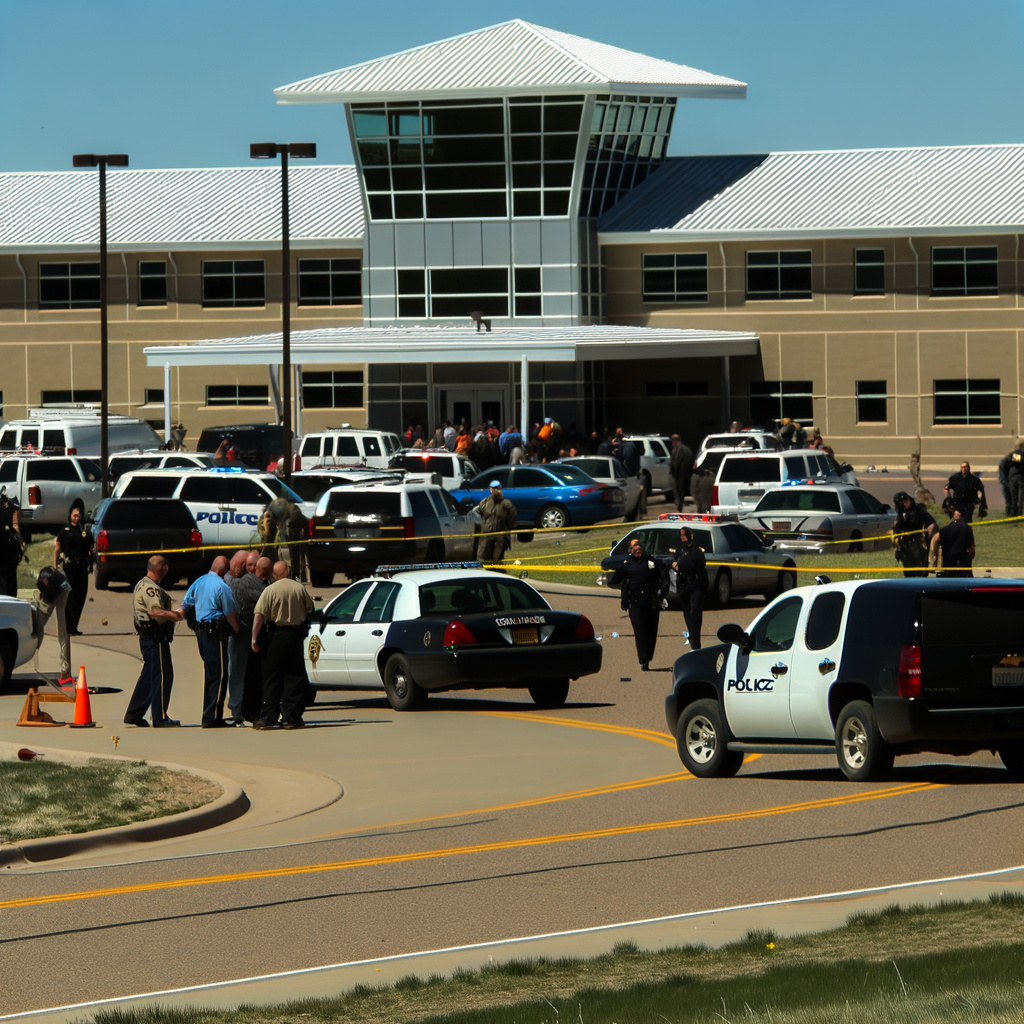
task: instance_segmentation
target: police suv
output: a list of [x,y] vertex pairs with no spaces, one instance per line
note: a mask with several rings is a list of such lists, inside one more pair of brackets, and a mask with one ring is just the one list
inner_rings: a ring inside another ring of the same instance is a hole
[[889,773],[896,755],[925,752],[965,756],[984,749],[997,752],[1010,772],[1024,775],[1024,582],[974,579],[888,579],[837,583],[820,576],[821,585],[794,590],[773,600],[745,631],[735,623],[722,626],[717,635],[723,643],[685,654],[675,661],[673,690],[666,699],[666,718],[685,768],[698,777],[734,776],[747,752],[835,754],[841,771],[852,781],[868,781]]

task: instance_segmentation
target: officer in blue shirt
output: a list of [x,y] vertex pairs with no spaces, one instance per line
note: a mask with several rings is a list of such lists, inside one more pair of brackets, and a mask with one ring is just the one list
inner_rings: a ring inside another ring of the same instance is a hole
[[228,637],[239,630],[236,602],[232,590],[223,580],[229,568],[229,560],[219,555],[213,562],[209,572],[190,585],[178,610],[183,612],[191,625],[193,612],[198,646],[204,665],[204,704],[202,716],[202,728],[221,728],[229,726],[222,717],[228,682]]

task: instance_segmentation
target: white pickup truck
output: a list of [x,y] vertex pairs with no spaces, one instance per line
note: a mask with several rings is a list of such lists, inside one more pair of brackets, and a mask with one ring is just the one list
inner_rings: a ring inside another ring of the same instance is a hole
[[71,505],[78,504],[86,515],[90,514],[100,499],[102,490],[101,473],[98,464],[87,458],[76,456],[12,455],[0,458],[0,484],[20,505],[20,524],[22,536],[28,541],[33,533],[47,531],[56,533],[66,522]]
[[0,693],[4,690],[9,682],[14,668],[19,667],[30,660],[37,650],[41,639],[33,636],[33,607],[27,602],[16,598],[0,595]]

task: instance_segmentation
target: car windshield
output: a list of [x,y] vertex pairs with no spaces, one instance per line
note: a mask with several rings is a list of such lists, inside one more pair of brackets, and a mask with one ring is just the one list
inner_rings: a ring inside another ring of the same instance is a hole
[[530,586],[516,579],[493,579],[481,577],[472,577],[423,585],[420,589],[420,615],[426,617],[493,612],[549,610],[549,606],[543,597]]
[[458,475],[455,470],[453,455],[400,455],[393,458],[390,463],[391,467],[418,473],[434,473],[444,476]]
[[555,476],[561,483],[572,485],[594,483],[593,478],[581,469],[575,465],[553,464],[544,465],[545,470]]
[[595,479],[601,477],[610,478],[612,471],[608,459],[588,458],[582,458],[571,461],[570,465],[574,466]]
[[263,482],[275,497],[281,497],[298,504],[304,500],[300,495],[275,477],[270,476],[261,478]]
[[787,489],[771,491],[762,498],[754,510],[754,514],[769,511],[832,512],[837,513],[841,511],[838,492],[828,490],[807,490]]

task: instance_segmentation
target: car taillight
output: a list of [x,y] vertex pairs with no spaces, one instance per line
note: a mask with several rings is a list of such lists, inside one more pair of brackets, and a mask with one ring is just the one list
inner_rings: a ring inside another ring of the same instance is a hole
[[614,502],[617,496],[617,492],[621,490],[619,487],[614,488],[609,487],[604,490],[603,497],[603,503],[610,503]]
[[832,521],[826,517],[814,532],[818,534],[829,535],[834,535],[834,527]]
[[77,455],[77,448],[73,447],[69,447],[65,450],[67,456],[73,456]]
[[715,485],[712,492],[712,505],[719,505],[719,486]]
[[415,523],[413,517],[404,517],[403,521],[404,527],[404,537],[407,539],[411,539],[415,537]]
[[37,485],[30,485],[28,492],[28,501],[30,505],[38,505],[42,504],[41,488]]
[[197,529],[193,529],[191,532],[190,542],[192,545],[197,547],[201,546],[203,541],[201,532]]
[[311,516],[308,522],[308,535],[310,539],[314,538],[315,534],[315,525],[314,520]]
[[109,550],[108,532],[104,529],[99,531],[96,538],[96,546],[98,551],[105,552]]
[[592,624],[586,615],[581,615],[572,639],[589,639],[595,637],[595,632]]
[[454,619],[447,624],[445,631],[443,641],[443,646],[448,647],[475,644],[478,642],[476,637],[466,625],[459,619]]
[[908,645],[902,647],[897,677],[897,694],[901,697],[920,697],[922,692],[921,661],[921,648],[917,645]]

